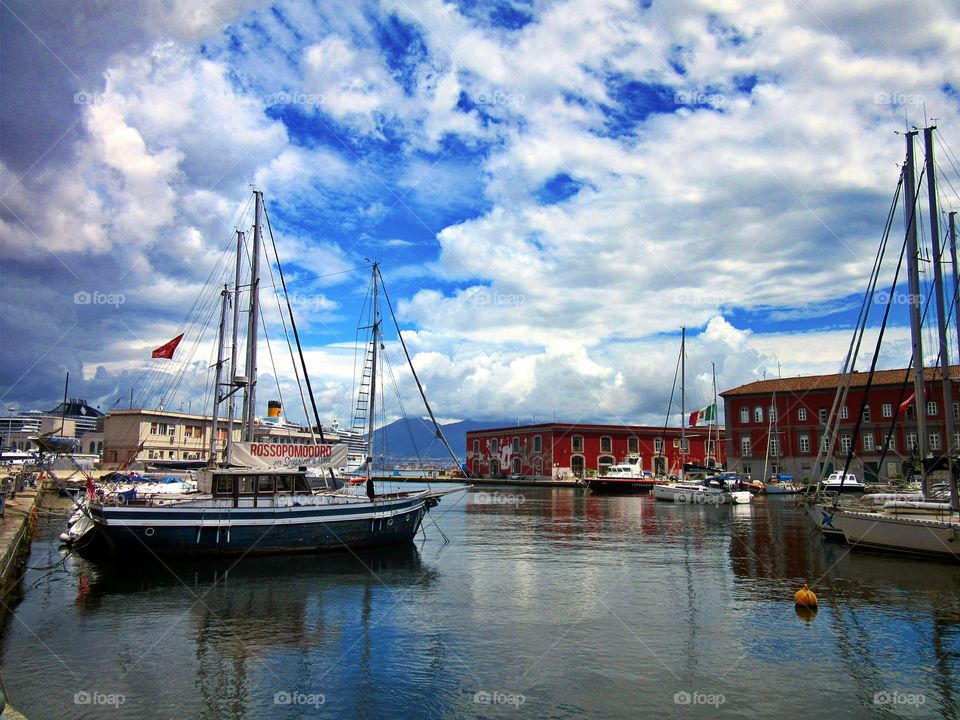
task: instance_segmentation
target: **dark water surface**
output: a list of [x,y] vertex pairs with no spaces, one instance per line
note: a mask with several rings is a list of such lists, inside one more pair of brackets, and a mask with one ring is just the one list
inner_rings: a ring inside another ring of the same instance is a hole
[[[23,599],[3,625],[0,670],[13,704],[30,718],[215,718],[728,717],[765,718],[960,717],[960,566],[858,553],[824,543],[808,529],[801,512],[789,498],[762,498],[750,506],[706,507],[657,503],[650,497],[600,497],[576,489],[482,490],[446,499],[426,519],[426,538],[406,547],[370,552],[100,568],[72,557],[58,570],[28,572]],[[63,521],[42,521],[28,564],[44,568],[62,559],[56,539]],[[804,580],[813,584],[822,604],[814,618],[798,617],[791,598]],[[451,540],[445,544],[431,517]]]

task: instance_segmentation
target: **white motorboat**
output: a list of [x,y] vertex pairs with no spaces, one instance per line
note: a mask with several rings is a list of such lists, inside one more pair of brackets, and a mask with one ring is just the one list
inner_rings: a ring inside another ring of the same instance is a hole
[[750,502],[752,495],[748,490],[730,489],[726,487],[713,487],[697,483],[691,483],[680,482],[653,486],[653,492],[656,500],[669,501],[679,504],[704,505],[743,504]]

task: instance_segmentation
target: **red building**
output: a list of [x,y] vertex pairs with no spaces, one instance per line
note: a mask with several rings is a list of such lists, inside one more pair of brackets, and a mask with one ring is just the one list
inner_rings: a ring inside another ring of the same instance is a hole
[[721,427],[718,441],[716,429],[711,429],[709,440],[707,426],[686,429],[686,451],[681,459],[681,429],[640,426],[547,423],[468,432],[466,460],[469,472],[475,476],[502,477],[513,474],[543,479],[569,478],[594,472],[601,474],[609,466],[622,461],[627,455],[639,455],[644,469],[660,475],[678,472],[681,462],[723,466],[724,435]]
[[[842,376],[836,374],[757,381],[720,393],[724,400],[726,424],[728,428],[726,453],[732,468],[759,478],[763,473],[784,472],[802,479],[812,477],[820,443],[826,443],[823,430]],[[839,430],[834,455],[839,470],[851,447],[855,456],[850,470],[866,483],[901,476],[903,463],[918,442],[915,402],[903,413],[898,413],[898,407],[912,396],[914,373],[901,370],[876,371],[868,399],[863,401],[869,373],[854,373],[844,406],[840,408]],[[952,412],[954,420],[960,420],[960,366],[952,366],[953,397],[950,403],[944,404],[939,369],[927,369],[925,373],[927,437],[929,451],[940,455],[946,448],[944,412]],[[880,467],[884,441],[892,427],[891,443]],[[864,415],[858,429],[855,424],[862,406]],[[955,433],[954,447],[960,446],[960,433]],[[826,471],[832,470],[835,463],[828,461]]]

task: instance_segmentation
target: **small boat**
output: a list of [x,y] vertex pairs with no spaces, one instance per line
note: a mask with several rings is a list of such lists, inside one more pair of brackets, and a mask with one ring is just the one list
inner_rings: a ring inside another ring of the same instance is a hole
[[804,487],[798,483],[794,482],[793,475],[776,474],[763,484],[765,494],[773,495],[796,494],[804,491]]
[[642,458],[638,455],[628,455],[622,462],[608,467],[604,474],[590,478],[584,478],[584,482],[593,494],[636,494],[649,492],[652,487],[663,482],[642,468]]
[[730,484],[720,476],[716,476],[705,483],[681,482],[659,485],[653,488],[654,497],[658,500],[669,501],[680,504],[705,505],[746,504],[750,502],[752,496],[750,491],[741,489],[738,484]]
[[843,472],[833,472],[821,483],[821,490],[835,492],[865,492],[865,486],[857,478],[854,474],[848,472],[844,478]]

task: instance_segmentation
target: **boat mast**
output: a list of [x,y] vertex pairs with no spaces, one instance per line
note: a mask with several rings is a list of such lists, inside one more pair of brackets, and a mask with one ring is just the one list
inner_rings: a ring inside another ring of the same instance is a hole
[[924,499],[929,496],[926,472],[924,464],[927,455],[925,381],[922,342],[920,290],[918,263],[918,247],[915,214],[914,137],[917,131],[907,131],[906,136],[906,152],[905,205],[907,225],[907,257],[909,301],[908,305],[911,325],[912,353],[914,376],[914,397],[917,431],[917,449],[920,459],[921,489]]
[[236,232],[237,236],[237,243],[233,307],[232,333],[230,366],[231,390],[229,397],[226,447],[225,452],[225,461],[229,465],[232,459],[234,418],[236,409],[236,399],[235,394],[238,389],[237,382],[238,344],[239,317],[240,307],[239,303],[242,261],[243,257],[244,233],[239,228]]
[[217,441],[219,406],[222,398],[221,393],[222,373],[224,362],[224,339],[226,326],[227,306],[229,296],[228,287],[225,282],[221,293],[222,302],[220,322],[217,337],[217,357],[214,383],[210,446],[208,463],[210,467],[215,467],[217,460]]
[[253,442],[255,437],[256,396],[257,374],[257,341],[259,317],[259,272],[261,237],[261,224],[263,201],[261,191],[255,189],[255,216],[253,246],[251,252],[251,294],[248,321],[246,374],[248,383],[244,403],[244,412],[245,442]]
[[938,333],[944,420],[946,438],[944,444],[951,481],[951,507],[955,510],[959,509],[953,456],[956,449],[954,445],[954,427],[952,407],[952,386],[949,370],[949,354],[947,340],[943,274],[941,250],[933,148],[933,130],[937,127],[932,125],[924,129],[924,139],[931,234],[933,246],[934,282],[938,323]]
[[685,326],[681,326],[681,331],[681,431],[680,454],[680,472],[679,476],[681,480],[684,478],[684,469],[686,440],[685,429],[686,425],[685,402]]
[[[711,452],[707,453],[706,462],[712,456],[716,465],[722,467],[723,464],[719,462],[719,453],[717,449],[719,445],[719,430],[718,417],[717,392],[715,366],[715,362],[711,362],[712,372],[713,396],[713,421],[712,426],[708,426],[708,448]],[[713,432],[712,446],[711,444],[711,428]]]
[[372,309],[373,314],[372,331],[371,371],[368,419],[368,437],[367,446],[368,454],[366,459],[367,469],[366,477],[367,481],[367,490],[369,495],[372,487],[374,449],[374,437],[376,398],[377,361],[379,341],[379,319],[377,275],[379,263],[373,262],[373,269],[372,284],[373,288]]
[[956,232],[955,223],[956,211],[951,211],[948,215],[951,258],[952,262],[953,284],[954,289],[953,294],[954,321],[956,325],[958,345],[958,352],[960,352],[960,275],[958,275],[958,257],[956,241]]

